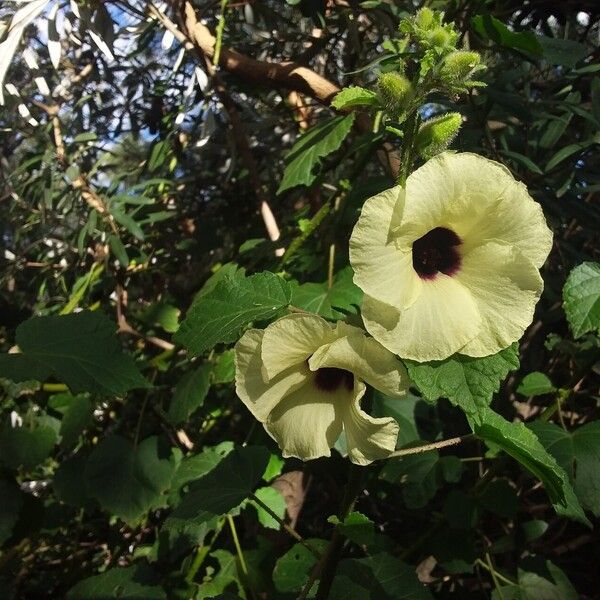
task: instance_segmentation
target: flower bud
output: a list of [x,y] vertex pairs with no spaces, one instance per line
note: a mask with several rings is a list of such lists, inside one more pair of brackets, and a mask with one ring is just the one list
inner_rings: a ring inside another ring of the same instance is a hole
[[378,83],[378,87],[383,104],[392,115],[398,116],[405,111],[413,94],[413,89],[409,80],[402,75],[396,72],[383,73],[379,76]]
[[481,60],[480,55],[476,52],[471,51],[457,50],[445,57],[440,69],[440,75],[443,80],[448,83],[462,83],[469,78],[475,69],[480,66]]
[[427,38],[431,46],[442,47],[442,48],[452,44],[453,40],[453,36],[445,27],[441,26],[437,26],[428,33]]
[[416,137],[416,146],[420,155],[425,159],[431,158],[442,151],[446,150],[456,136],[462,124],[462,116],[458,113],[448,113],[431,119],[422,124]]
[[424,30],[428,29],[434,22],[435,17],[435,13],[431,9],[427,7],[422,7],[416,14],[414,18],[414,22],[416,26]]

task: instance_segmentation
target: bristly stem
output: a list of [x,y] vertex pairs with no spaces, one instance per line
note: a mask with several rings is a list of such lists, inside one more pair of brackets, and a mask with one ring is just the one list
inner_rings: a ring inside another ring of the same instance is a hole
[[413,150],[414,142],[419,125],[419,115],[416,109],[409,114],[404,130],[404,137],[402,146],[400,170],[397,181],[398,185],[404,187],[414,161]]
[[[330,542],[323,556],[319,562],[315,567],[315,578],[320,578],[319,586],[314,600],[327,600],[334,577],[337,565],[340,559],[345,539],[339,528],[335,528]],[[350,462],[348,478],[338,515],[340,521],[344,521],[347,516],[352,510],[357,497],[361,490],[364,482],[365,468],[354,464]]]
[[452,438],[429,444],[398,450],[390,454],[387,458],[393,458],[426,452],[449,446],[456,445],[460,443],[471,436],[473,434],[468,434],[464,436]]

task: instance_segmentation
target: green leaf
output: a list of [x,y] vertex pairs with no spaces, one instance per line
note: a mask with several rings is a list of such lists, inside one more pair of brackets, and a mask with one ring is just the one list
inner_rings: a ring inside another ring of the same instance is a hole
[[504,23],[488,14],[475,16],[472,20],[473,27],[478,34],[485,38],[493,41],[497,44],[504,47],[524,53],[527,57],[541,58],[543,54],[543,49],[537,36],[531,32],[516,32],[510,31]]
[[549,378],[545,374],[538,372],[534,372],[525,376],[517,389],[518,393],[524,396],[531,397],[551,393],[556,391],[556,389]]
[[345,110],[359,106],[378,107],[377,93],[358,86],[351,86],[341,90],[334,98],[331,103],[331,107],[337,110]]
[[127,269],[130,261],[126,250],[120,238],[117,235],[111,234],[108,237],[108,241],[110,248],[122,267]]
[[105,315],[95,312],[83,311],[78,313],[31,318],[17,327],[16,340],[22,354],[0,355],[0,376],[17,381],[29,380],[33,377],[44,380],[52,373],[67,384],[73,392],[88,391],[105,395],[121,395],[131,389],[150,386],[136,367],[132,357],[123,353],[115,334],[115,326]]
[[339,116],[313,127],[308,132],[301,136],[288,153],[283,178],[277,191],[277,195],[290,188],[300,185],[310,185],[317,176],[313,171],[320,163],[320,159],[337,150],[351,129],[355,118],[355,113],[351,113],[345,116]]
[[572,68],[576,66],[576,64],[587,56],[588,51],[585,45],[572,40],[548,37],[549,36],[538,35],[537,38],[543,52],[543,58],[548,62],[554,65],[560,65]]
[[545,130],[540,140],[539,145],[541,148],[548,149],[554,147],[555,145],[564,133],[572,119],[573,113],[565,113],[563,115],[551,120],[546,126]]
[[337,273],[333,279],[332,285],[330,289],[327,282],[319,283],[306,283],[293,287],[291,301],[292,305],[317,314],[329,319],[343,319],[348,313],[355,314],[362,301],[363,293],[353,282],[353,269],[348,266]]
[[167,596],[163,588],[156,584],[156,577],[152,572],[150,568],[144,565],[110,569],[101,574],[82,580],[69,590],[66,596],[66,600],[108,600],[112,599],[127,600],[166,600]]
[[53,482],[53,486],[56,496],[60,501],[75,507],[84,507],[91,503],[91,499],[84,481],[82,483],[82,478],[88,458],[87,453],[81,451],[61,462],[54,475]]
[[61,440],[60,444],[62,448],[71,448],[77,441],[80,435],[93,421],[93,406],[87,395],[72,396],[69,404],[63,416],[61,423],[60,432]]
[[84,477],[90,494],[98,500],[102,507],[131,524],[135,523],[149,510],[164,504],[163,492],[168,489],[173,475],[173,465],[169,458],[169,448],[156,437],[145,438],[136,448],[131,442],[117,435],[107,436],[94,450],[87,461]]
[[600,421],[588,423],[570,432],[566,431],[554,424],[540,421],[536,421],[529,425],[546,449],[557,461],[567,473],[573,485],[575,492],[583,507],[592,512],[595,516],[600,517],[600,472],[598,468],[600,461]]
[[157,325],[166,331],[170,333],[176,332],[179,326],[178,320],[180,314],[180,310],[169,303],[160,301],[161,302],[154,302],[143,311],[139,317],[142,321],[150,325]]
[[[273,582],[277,590],[282,593],[291,592],[299,592],[308,580],[311,571],[317,560],[314,554],[302,544],[296,543],[291,549],[278,559],[273,570]],[[309,539],[305,541],[318,552],[323,552],[329,543],[325,540],[319,539]]]
[[247,498],[261,478],[269,462],[270,454],[266,448],[259,446],[236,447],[211,471],[205,476],[191,484],[189,493],[185,496],[177,508],[174,514],[179,517],[191,517],[201,511],[205,511],[218,515],[224,514],[236,507]]
[[98,138],[96,133],[92,132],[87,132],[76,135],[73,140],[75,143],[79,143],[92,141],[96,141]]
[[217,464],[223,460],[227,454],[233,450],[233,443],[225,441],[215,446],[205,448],[201,453],[184,457],[179,464],[173,478],[169,498],[169,503],[175,505],[179,502],[182,489],[190,482],[199,479],[215,468]]
[[39,426],[34,429],[28,429],[24,427],[11,427],[5,425],[0,431],[0,462],[10,468],[15,469],[21,467],[26,470],[32,469],[46,459],[52,451],[56,442],[56,432],[49,426]]
[[429,451],[388,460],[381,473],[382,478],[391,483],[402,483],[401,488],[403,499],[408,509],[416,509],[424,507],[433,498],[444,479],[456,481],[460,476],[462,468],[460,460],[455,457],[445,457],[441,459],[437,451]]
[[502,518],[512,518],[516,515],[518,507],[518,501],[517,492],[506,479],[500,478],[492,481],[487,485],[478,497],[479,503],[486,509]]
[[330,594],[327,598],[334,600],[432,600],[432,596],[425,586],[419,581],[414,568],[387,553],[380,553],[370,557],[359,559],[343,559],[339,564]]
[[212,365],[207,362],[195,370],[184,375],[179,382],[176,388],[171,401],[167,415],[169,420],[172,424],[177,425],[187,420],[192,413],[203,405],[206,396],[210,388]]
[[22,493],[18,486],[15,482],[2,479],[0,479],[0,546],[12,535],[13,528],[17,521],[21,507],[23,502]]
[[491,600],[578,600],[579,596],[562,570],[557,567],[550,561],[545,561],[539,557],[527,557],[519,564],[518,573],[518,585],[503,586],[493,591]]
[[555,509],[558,514],[577,520],[589,526],[590,525],[575,495],[565,471],[545,449],[533,432],[520,422],[514,423],[509,422],[489,408],[479,410],[478,419],[468,418],[476,436],[488,443],[497,446],[516,460],[542,482]]
[[[257,498],[269,507],[280,519],[284,519],[286,511],[286,503],[282,494],[276,489],[272,487],[263,487],[256,490],[254,494]],[[266,528],[280,530],[280,523],[275,519],[258,503],[251,501],[251,504],[256,508],[258,519],[262,526]]]
[[600,263],[586,262],[571,270],[563,289],[563,306],[574,337],[578,338],[588,332],[600,332]]
[[375,540],[375,533],[374,522],[360,512],[352,512],[345,517],[342,523],[337,516],[332,516],[328,518],[328,522],[336,525],[343,535],[350,540],[360,545],[371,545]]
[[[211,552],[209,556],[218,562],[219,567],[217,573],[210,579],[201,583],[194,598],[195,600],[199,600],[220,598],[219,594],[232,584],[237,587],[238,592],[243,593],[243,587],[240,581],[240,575],[238,571],[238,562],[235,555],[225,550],[220,549]],[[226,600],[230,595],[225,595]]]
[[396,447],[401,448],[421,439],[415,421],[415,409],[418,402],[425,403],[425,401],[418,397],[411,394],[405,395],[400,403],[396,398],[388,397],[375,389],[374,394],[372,415],[376,417],[393,417],[400,426]]
[[588,141],[572,144],[564,147],[554,154],[545,166],[545,172],[549,172],[555,167],[570,156],[583,150],[594,144],[594,140],[588,140]]
[[513,151],[509,150],[499,149],[502,154],[508,157],[513,159],[532,172],[537,174],[542,175],[543,173],[542,169],[529,158],[523,154]]
[[591,84],[592,109],[592,113],[597,122],[600,123],[600,77],[596,77],[592,79]]
[[168,516],[162,525],[159,534],[159,557],[168,557],[171,561],[188,552],[194,546],[201,546],[207,534],[218,526],[219,517],[212,513],[204,511],[200,511],[195,516],[181,518],[174,514]]
[[214,384],[224,384],[233,382],[235,377],[234,350],[230,349],[222,353],[216,357],[212,372],[212,380]]
[[434,361],[427,363],[420,363],[408,360],[404,361],[413,381],[428,400],[434,401],[440,398],[446,398],[453,404],[460,407],[467,415],[475,415],[490,404],[493,394],[498,391],[501,382],[509,372],[518,368],[519,364],[517,343],[507,348],[494,355],[481,358],[475,358],[457,354],[443,361]]
[[262,272],[246,278],[225,279],[218,283],[212,291],[196,299],[188,312],[175,337],[176,341],[184,345],[192,355],[197,355],[213,347],[218,343],[228,343],[236,340],[244,327],[253,321],[265,320],[274,316],[283,308],[289,305],[291,294],[288,284],[274,273]]

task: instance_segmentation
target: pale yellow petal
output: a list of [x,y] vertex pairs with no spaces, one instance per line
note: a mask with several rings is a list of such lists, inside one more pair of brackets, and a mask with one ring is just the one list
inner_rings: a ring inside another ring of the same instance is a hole
[[459,350],[460,353],[476,357],[494,354],[518,340],[532,321],[535,307],[543,289],[543,281],[535,265],[513,247],[491,242],[475,249],[463,257],[462,266],[456,277],[471,292],[482,318],[480,333]]
[[547,225],[541,206],[531,198],[525,186],[521,183],[513,181],[498,198],[493,207],[477,221],[465,240],[465,251],[490,241],[497,241],[512,245],[519,250],[526,259],[530,261],[539,269],[544,263],[552,247],[553,234]]
[[413,173],[408,179],[406,187],[406,196],[400,229],[403,235],[416,239],[434,227],[446,227],[454,231],[463,240],[464,252],[489,241],[505,242],[516,247],[539,268],[547,258],[552,245],[552,233],[547,226],[541,206],[532,199],[524,185],[516,180],[504,165],[476,154],[446,152],[438,155]]
[[246,332],[235,345],[236,391],[238,396],[250,411],[260,422],[264,422],[269,414],[285,395],[297,389],[313,377],[306,364],[304,363],[283,373],[267,382],[262,371],[261,346],[264,334],[263,330],[253,329]]
[[415,304],[403,311],[399,311],[365,295],[362,308],[363,319],[368,332],[386,348],[402,357],[422,362],[445,359],[457,351],[480,333],[481,317],[471,293],[454,278],[440,273],[433,279],[424,282],[422,292]]
[[462,230],[458,231],[456,225],[462,223],[462,218],[468,210],[469,199],[462,192],[461,174],[454,163],[454,155],[450,153],[442,153],[427,162],[408,177],[406,184],[406,192],[401,219],[392,234],[397,246],[401,249],[411,250],[413,242],[437,227],[443,227],[451,229],[461,237]]
[[404,193],[401,187],[397,186],[368,199],[364,204],[359,218],[350,238],[350,261],[355,272],[354,281],[364,292],[390,305],[400,307],[410,306],[419,294],[422,282],[412,268],[412,256],[409,248],[398,250],[391,232],[398,225],[404,199]]
[[344,389],[337,392],[324,394],[315,389],[312,383],[307,383],[284,398],[274,409],[265,423],[265,428],[281,448],[284,457],[296,457],[304,460],[308,460],[331,455],[330,450],[334,445],[342,430],[341,412],[338,407],[348,405],[352,394]]
[[299,314],[291,314],[280,319],[269,325],[264,332],[261,354],[263,362],[264,373],[269,380],[285,370],[300,363],[304,363],[317,348],[334,340],[336,336],[332,325],[317,315]]
[[405,395],[410,384],[407,372],[403,364],[391,353],[375,340],[360,332],[341,338],[318,349],[309,360],[310,369],[314,371],[324,367],[343,369],[350,372],[373,387],[390,396],[399,397]]
[[375,418],[364,412],[360,407],[360,401],[365,391],[365,386],[360,382],[356,382],[352,401],[347,404],[343,413],[343,422],[346,438],[348,455],[351,461],[360,465],[366,465],[376,460],[386,458],[395,449],[399,428],[397,422],[392,418],[387,417]]

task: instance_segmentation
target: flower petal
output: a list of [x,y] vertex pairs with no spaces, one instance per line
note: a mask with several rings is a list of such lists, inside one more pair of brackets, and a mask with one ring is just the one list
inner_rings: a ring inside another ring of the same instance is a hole
[[347,405],[350,401],[352,394],[344,389],[337,392],[325,394],[317,391],[311,383],[307,383],[287,396],[274,408],[265,424],[265,428],[281,448],[284,457],[294,456],[306,461],[324,456],[331,456],[330,448],[333,447],[342,430],[341,412],[337,407]]
[[264,377],[262,371],[261,347],[264,331],[256,329],[252,329],[247,331],[237,343],[235,347],[236,391],[238,396],[254,416],[262,423],[267,419],[269,414],[285,395],[297,389],[313,377],[305,363],[301,363],[298,367],[285,372],[267,382]]
[[292,314],[279,319],[267,327],[264,334],[261,353],[264,371],[268,379],[275,377],[284,370],[300,363],[304,363],[317,348],[332,341],[336,338],[336,334],[331,324],[319,316],[306,314]]
[[333,367],[352,372],[355,376],[389,396],[398,397],[405,395],[410,384],[407,371],[402,363],[391,353],[375,340],[361,332],[346,336],[319,348],[309,360],[309,367],[313,371],[323,367]]
[[386,458],[395,448],[398,435],[399,427],[396,421],[391,417],[374,418],[363,411],[360,407],[360,401],[365,391],[365,385],[360,382],[356,382],[352,401],[346,405],[346,409],[343,414],[343,422],[346,438],[348,455],[351,461],[360,465],[367,465],[375,460]]
[[392,306],[403,307],[410,306],[419,294],[422,282],[412,268],[412,255],[409,249],[402,251],[397,248],[389,232],[397,226],[396,220],[401,216],[404,199],[404,190],[397,186],[368,199],[364,204],[361,214],[350,238],[350,261],[355,272],[354,281],[364,292]]
[[435,227],[446,227],[456,232],[463,241],[465,251],[489,241],[505,242],[516,247],[539,268],[547,258],[552,245],[552,233],[547,225],[540,205],[532,199],[524,185],[516,180],[504,165],[476,154],[446,152],[438,155],[414,172],[407,180],[405,201],[400,228],[402,235],[395,239],[410,243]]
[[402,357],[419,361],[441,360],[446,358],[457,351],[480,333],[481,317],[471,293],[454,278],[440,273],[434,279],[424,282],[421,294],[416,302],[405,310],[399,311],[370,297],[365,295],[362,308],[363,318],[367,331],[386,348]]
[[520,338],[532,320],[536,304],[543,289],[543,281],[535,265],[513,247],[493,242],[476,248],[463,257],[462,266],[456,277],[472,294],[482,318],[482,325],[480,333],[459,350],[460,353],[476,357],[486,356],[498,352]]
[[529,260],[539,269],[544,263],[552,247],[553,234],[547,225],[541,206],[531,198],[524,184],[513,180],[511,185],[507,186],[504,191],[488,214],[479,219],[465,240],[465,250],[489,241],[499,241],[514,246]]

